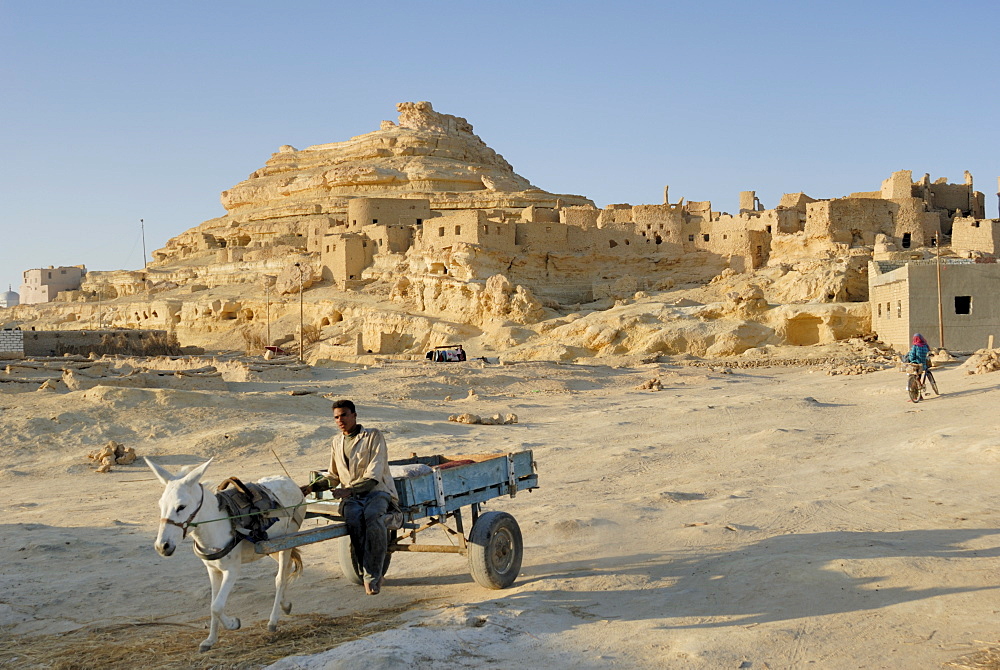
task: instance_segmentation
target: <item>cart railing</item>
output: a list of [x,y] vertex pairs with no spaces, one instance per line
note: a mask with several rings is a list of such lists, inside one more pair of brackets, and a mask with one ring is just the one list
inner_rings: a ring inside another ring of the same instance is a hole
[[[539,486],[532,453],[528,450],[509,454],[442,457],[444,456],[416,457],[391,462],[394,466],[422,463],[433,467],[460,460],[473,460],[470,464],[448,468],[435,468],[429,473],[413,477],[394,479],[404,520],[403,529],[411,531],[410,535],[424,527],[439,525],[447,517],[454,516],[461,526],[460,507],[471,506],[474,520],[478,517],[480,504],[494,498],[506,495],[513,497],[520,491],[531,490]],[[348,532],[342,517],[334,513],[309,511],[306,518],[323,518],[333,523],[256,543],[256,553],[268,554],[294,547],[346,536]],[[340,503],[325,491],[314,494],[317,505],[332,507]],[[392,547],[396,551],[436,551],[430,547],[396,546]],[[432,523],[420,525],[417,520],[432,517]],[[464,545],[449,551],[463,552]]]

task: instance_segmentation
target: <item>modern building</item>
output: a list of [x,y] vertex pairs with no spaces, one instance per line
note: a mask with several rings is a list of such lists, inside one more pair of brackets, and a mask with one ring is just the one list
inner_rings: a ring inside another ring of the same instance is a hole
[[[941,347],[936,259],[918,261],[874,261],[869,264],[869,294],[872,313],[872,328],[880,340],[901,353],[907,351],[913,334],[919,331],[933,348]],[[996,346],[1000,346],[1000,295],[995,288],[1000,285],[1000,265],[995,262],[983,263],[965,259],[941,259],[941,311],[945,349],[956,352],[971,352],[988,346],[991,335]]]
[[48,302],[52,301],[60,291],[76,290],[80,288],[83,277],[86,273],[86,269],[84,265],[57,267],[50,266],[46,268],[26,270],[23,274],[20,299],[20,304],[32,304]]

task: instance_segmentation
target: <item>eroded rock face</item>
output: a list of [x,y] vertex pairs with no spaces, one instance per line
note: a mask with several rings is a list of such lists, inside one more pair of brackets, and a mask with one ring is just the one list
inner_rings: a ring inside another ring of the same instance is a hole
[[635,355],[665,355],[688,354],[710,358],[719,358],[739,355],[748,350],[768,345],[792,344],[797,345],[827,344],[867,333],[870,328],[870,313],[866,303],[856,303],[767,306],[759,288],[751,288],[717,303],[683,307],[654,302],[622,304],[607,310],[590,313],[545,331],[539,336],[502,354],[501,360],[568,359],[572,358]]
[[[378,130],[343,141],[299,149],[285,144],[247,179],[221,194],[228,213],[172,238],[143,271],[92,273],[64,306],[47,307],[51,322],[164,329],[178,333],[185,346],[253,350],[269,345],[303,346],[308,361],[380,354],[417,357],[433,346],[463,342],[512,360],[688,354],[710,357],[734,356],[762,346],[817,344],[866,332],[865,307],[817,307],[867,299],[866,262],[875,255],[905,254],[885,214],[893,205],[875,193],[826,204],[800,194],[783,199],[778,210],[759,210],[751,192],[744,192],[738,217],[713,211],[710,202],[596,208],[581,196],[559,196],[537,189],[477,136],[467,119],[437,112],[426,101],[397,104],[398,121],[383,121]],[[846,213],[865,211],[871,224],[855,236]],[[911,192],[908,175],[891,192]]]
[[[398,197],[419,195],[431,198],[431,208],[522,207],[537,203],[552,203],[556,196],[535,188],[528,180],[515,173],[511,165],[473,133],[473,127],[466,119],[434,111],[430,102],[404,102],[398,104],[399,123],[384,122],[379,130],[341,142],[317,145],[298,150],[286,145],[246,180],[223,192],[221,199],[231,218],[256,220],[343,212],[347,198],[354,196]],[[565,204],[586,204],[591,201],[579,196],[563,196]]]

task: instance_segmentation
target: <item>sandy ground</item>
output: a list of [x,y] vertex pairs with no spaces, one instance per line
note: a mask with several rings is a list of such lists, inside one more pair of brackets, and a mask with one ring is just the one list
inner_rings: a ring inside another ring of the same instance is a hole
[[[859,376],[830,376],[803,368],[773,368],[723,373],[656,363],[632,369],[533,363],[500,367],[469,364],[397,364],[378,369],[325,369],[293,381],[230,383],[228,392],[97,387],[79,392],[16,392],[0,387],[0,508],[0,634],[24,636],[71,630],[88,624],[139,621],[206,622],[209,586],[201,563],[185,548],[166,559],[153,551],[161,487],[140,462],[103,475],[92,473],[85,452],[116,439],[172,469],[214,456],[208,479],[281,474],[272,447],[298,481],[327,462],[332,427],[326,395],[355,399],[362,423],[383,428],[393,456],[534,450],[542,488],[489,504],[516,516],[526,541],[522,575],[511,589],[491,592],[474,584],[460,555],[396,555],[381,596],[372,598],[342,578],[331,542],[304,547],[305,575],[291,587],[295,611],[332,614],[414,603],[397,627],[316,656],[284,659],[272,668],[350,668],[362,654],[368,667],[729,668],[931,668],[997,640],[997,593],[1000,432],[994,414],[1000,375],[967,375],[954,365],[937,373],[943,396],[914,405],[906,401],[903,374],[888,371]],[[266,619],[273,593],[273,561],[252,564],[230,598],[229,611],[253,626]],[[516,412],[521,422],[503,427],[448,423],[449,413]],[[241,631],[223,631],[218,647],[240,644]],[[634,390],[652,376],[663,382],[663,391]]]

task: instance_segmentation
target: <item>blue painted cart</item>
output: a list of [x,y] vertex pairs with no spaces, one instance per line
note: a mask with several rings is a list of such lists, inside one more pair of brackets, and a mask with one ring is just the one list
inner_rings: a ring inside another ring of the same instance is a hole
[[[481,505],[494,498],[537,488],[538,480],[532,451],[514,453],[447,457],[439,455],[390,461],[391,465],[423,464],[432,467],[431,472],[413,477],[394,479],[404,520],[399,531],[391,531],[385,569],[395,552],[433,552],[462,554],[467,557],[470,571],[475,581],[486,588],[501,589],[512,585],[520,569],[523,555],[523,543],[519,526],[511,514],[497,511],[481,512]],[[331,523],[283,537],[256,543],[256,553],[271,553],[292,547],[339,538],[338,550],[341,567],[346,577],[355,584],[362,583],[361,571],[355,560],[343,517],[334,512],[340,505],[328,492],[319,492],[305,518],[324,519]],[[449,544],[417,543],[418,534],[439,526],[450,540]],[[468,507],[472,525],[467,537],[462,507]],[[314,472],[312,479],[325,473]]]

